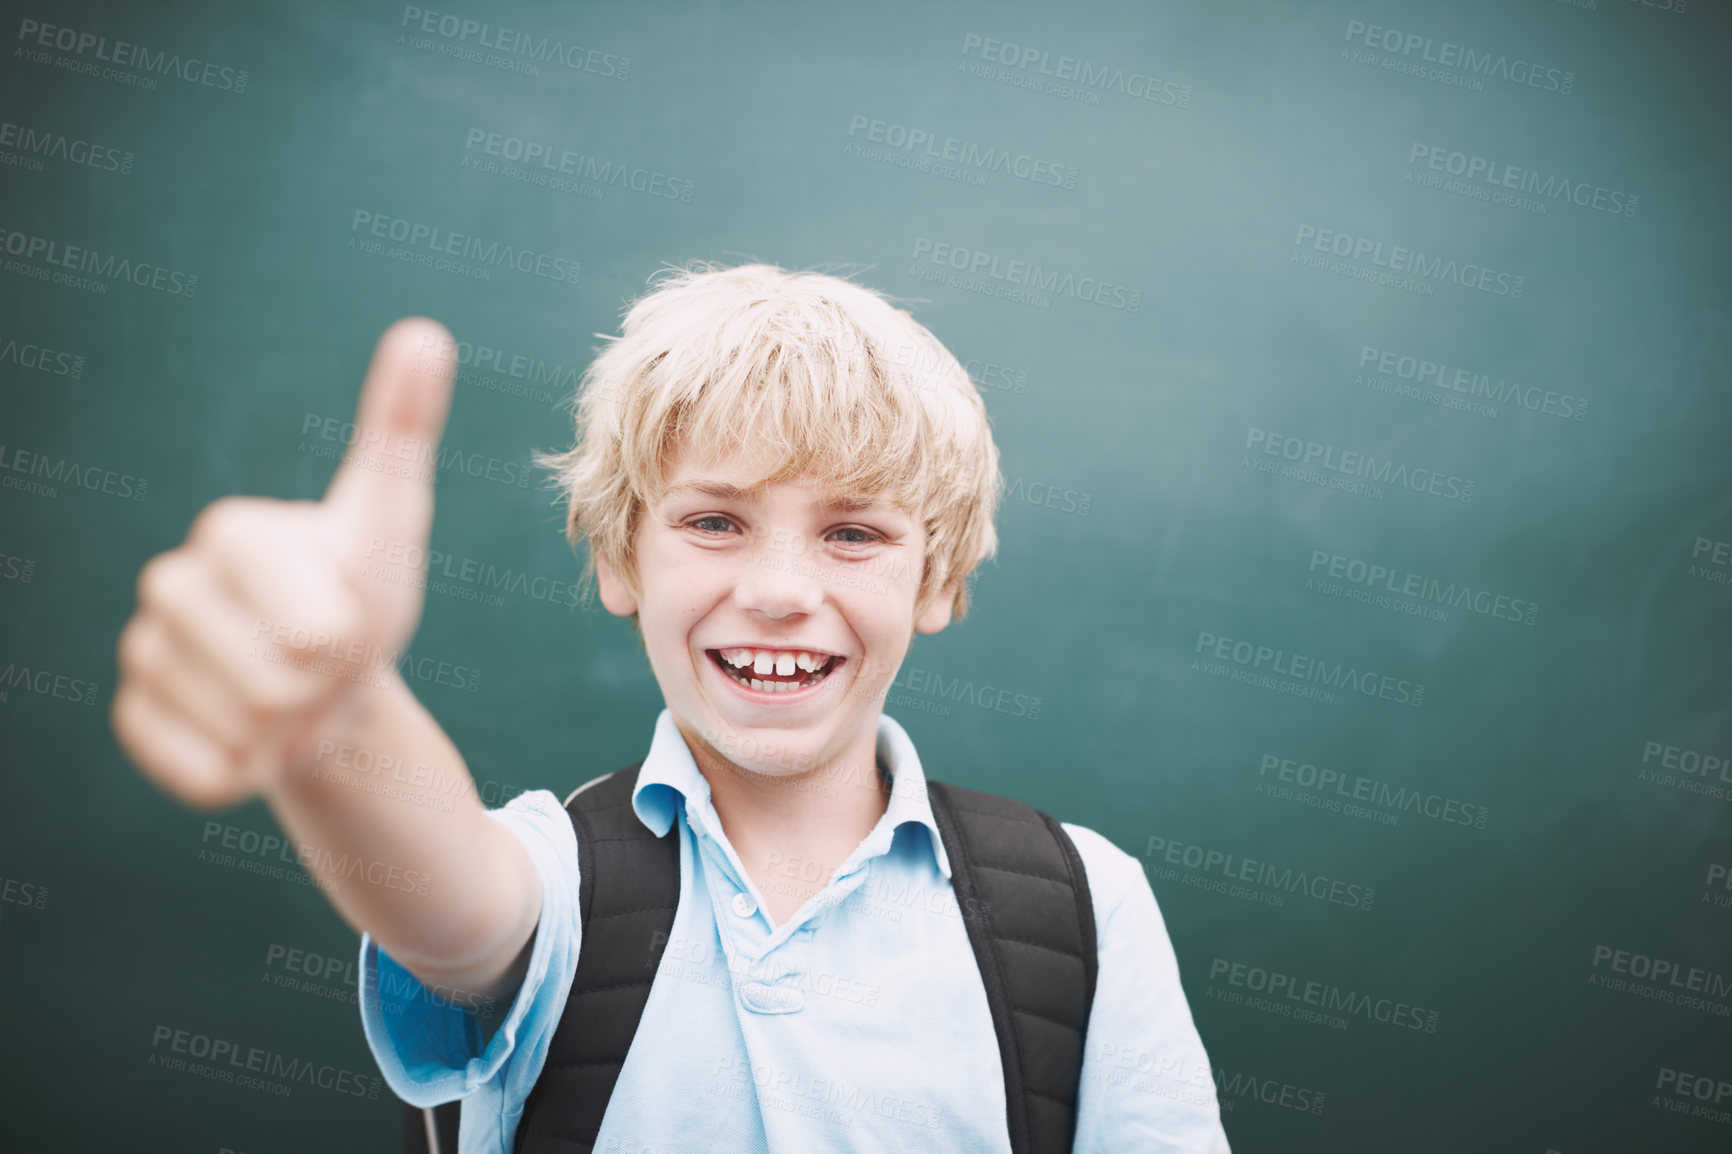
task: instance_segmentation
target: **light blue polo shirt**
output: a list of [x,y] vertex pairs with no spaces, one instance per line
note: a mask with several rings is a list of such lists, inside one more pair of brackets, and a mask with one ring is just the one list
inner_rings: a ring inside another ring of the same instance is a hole
[[[894,779],[886,811],[867,837],[795,915],[772,929],[760,890],[723,832],[708,787],[669,711],[662,712],[633,794],[634,811],[652,832],[680,836],[680,897],[669,942],[594,1148],[597,1154],[668,1154],[691,1150],[801,1154],[822,1150],[1010,1152],[999,1044],[912,742],[899,723],[880,715],[876,753]],[[543,903],[526,976],[501,1026],[483,1049],[475,1017],[433,996],[364,934],[361,947],[362,1019],[368,1043],[391,1090],[415,1106],[462,1099],[459,1154],[509,1154],[524,1103],[540,1072],[576,970],[581,934],[575,830],[556,795],[533,790],[488,813],[522,840],[540,875]],[[1075,1152],[1228,1151],[1207,1056],[1193,1024],[1163,921],[1139,861],[1091,830],[1064,822],[1085,866],[1097,924],[1098,975],[1082,1072]],[[812,866],[788,862],[774,883],[813,888]]]

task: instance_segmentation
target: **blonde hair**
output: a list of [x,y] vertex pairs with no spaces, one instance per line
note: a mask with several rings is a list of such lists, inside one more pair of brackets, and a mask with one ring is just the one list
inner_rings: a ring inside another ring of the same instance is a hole
[[633,545],[638,518],[665,490],[669,464],[684,446],[704,456],[738,446],[768,449],[777,464],[745,487],[808,475],[829,492],[883,497],[922,521],[928,535],[916,613],[949,582],[958,585],[953,616],[966,616],[968,576],[997,550],[994,514],[1003,482],[983,400],[961,364],[927,329],[876,291],[834,276],[758,263],[728,267],[699,262],[655,274],[653,290],[629,306],[617,338],[596,334],[607,343],[585,373],[571,404],[577,443],[561,454],[535,454],[567,501],[567,541],[588,540],[585,587],[593,581],[598,553],[633,591],[638,588]]

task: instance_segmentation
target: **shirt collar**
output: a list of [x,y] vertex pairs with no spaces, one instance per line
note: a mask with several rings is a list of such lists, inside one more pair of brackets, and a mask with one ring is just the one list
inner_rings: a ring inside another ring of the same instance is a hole
[[[633,810],[649,831],[661,838],[671,829],[678,804],[685,803],[688,819],[700,832],[709,833],[708,823],[717,823],[707,781],[699,770],[669,710],[664,708],[657,719],[651,746],[639,770],[632,798]],[[890,717],[879,713],[875,757],[892,778],[892,788],[886,811],[862,845],[868,857],[888,852],[896,830],[910,821],[927,827],[927,839],[939,869],[947,879],[951,876],[950,864],[931,809],[923,770],[912,741],[904,729]]]

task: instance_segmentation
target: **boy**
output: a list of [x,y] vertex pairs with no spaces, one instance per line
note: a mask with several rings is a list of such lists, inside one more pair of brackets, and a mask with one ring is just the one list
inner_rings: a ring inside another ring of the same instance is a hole
[[[963,911],[951,891],[952,868],[912,741],[879,707],[915,632],[935,633],[966,612],[967,576],[997,548],[992,520],[1001,478],[982,400],[960,365],[926,329],[872,291],[833,277],[756,265],[681,270],[636,304],[584,378],[572,450],[546,459],[568,500],[567,537],[586,540],[602,605],[635,621],[666,705],[629,795],[634,818],[656,836],[678,835],[679,899],[635,1037],[593,1140],[596,1151],[1010,1150],[1005,1065]],[[261,793],[362,941],[363,1028],[391,1089],[416,1106],[461,1099],[461,1151],[516,1150],[520,1121],[558,1105],[534,1099],[583,948],[577,830],[556,796],[537,789],[486,812],[455,748],[397,677],[392,660],[414,634],[433,501],[426,460],[450,405],[453,342],[431,321],[408,319],[382,337],[362,391],[354,443],[321,503],[225,498],[200,513],[184,546],[151,560],[139,578],[140,609],[121,636],[114,729],[143,770],[186,801],[209,807]],[[1212,1081],[1159,912],[1138,861],[1087,828],[1063,825],[1085,872],[1099,965],[1075,1104],[1077,1151],[1226,1150]],[[388,796],[331,767],[334,750],[350,766],[392,757],[414,785]],[[338,862],[365,856],[428,883],[410,887],[336,876]],[[523,1150],[589,1148],[536,1137],[529,1124]]]

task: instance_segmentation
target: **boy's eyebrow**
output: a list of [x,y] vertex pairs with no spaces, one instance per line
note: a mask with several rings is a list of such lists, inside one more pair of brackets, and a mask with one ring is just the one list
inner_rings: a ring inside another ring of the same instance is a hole
[[855,496],[839,494],[826,498],[825,503],[826,507],[845,512],[858,512],[877,508],[894,509],[893,505],[877,497],[869,496]]
[[751,501],[755,499],[755,490],[742,489],[726,482],[701,480],[684,482],[667,487],[663,494],[670,497],[687,492],[695,492],[723,499]]
[[[689,492],[698,493],[726,500],[755,501],[759,490],[755,489],[743,489],[727,482],[714,480],[692,480],[669,486],[663,496],[670,497]],[[835,494],[824,499],[824,507],[845,512],[857,512],[880,507],[894,511],[895,506],[879,497],[844,494]]]

